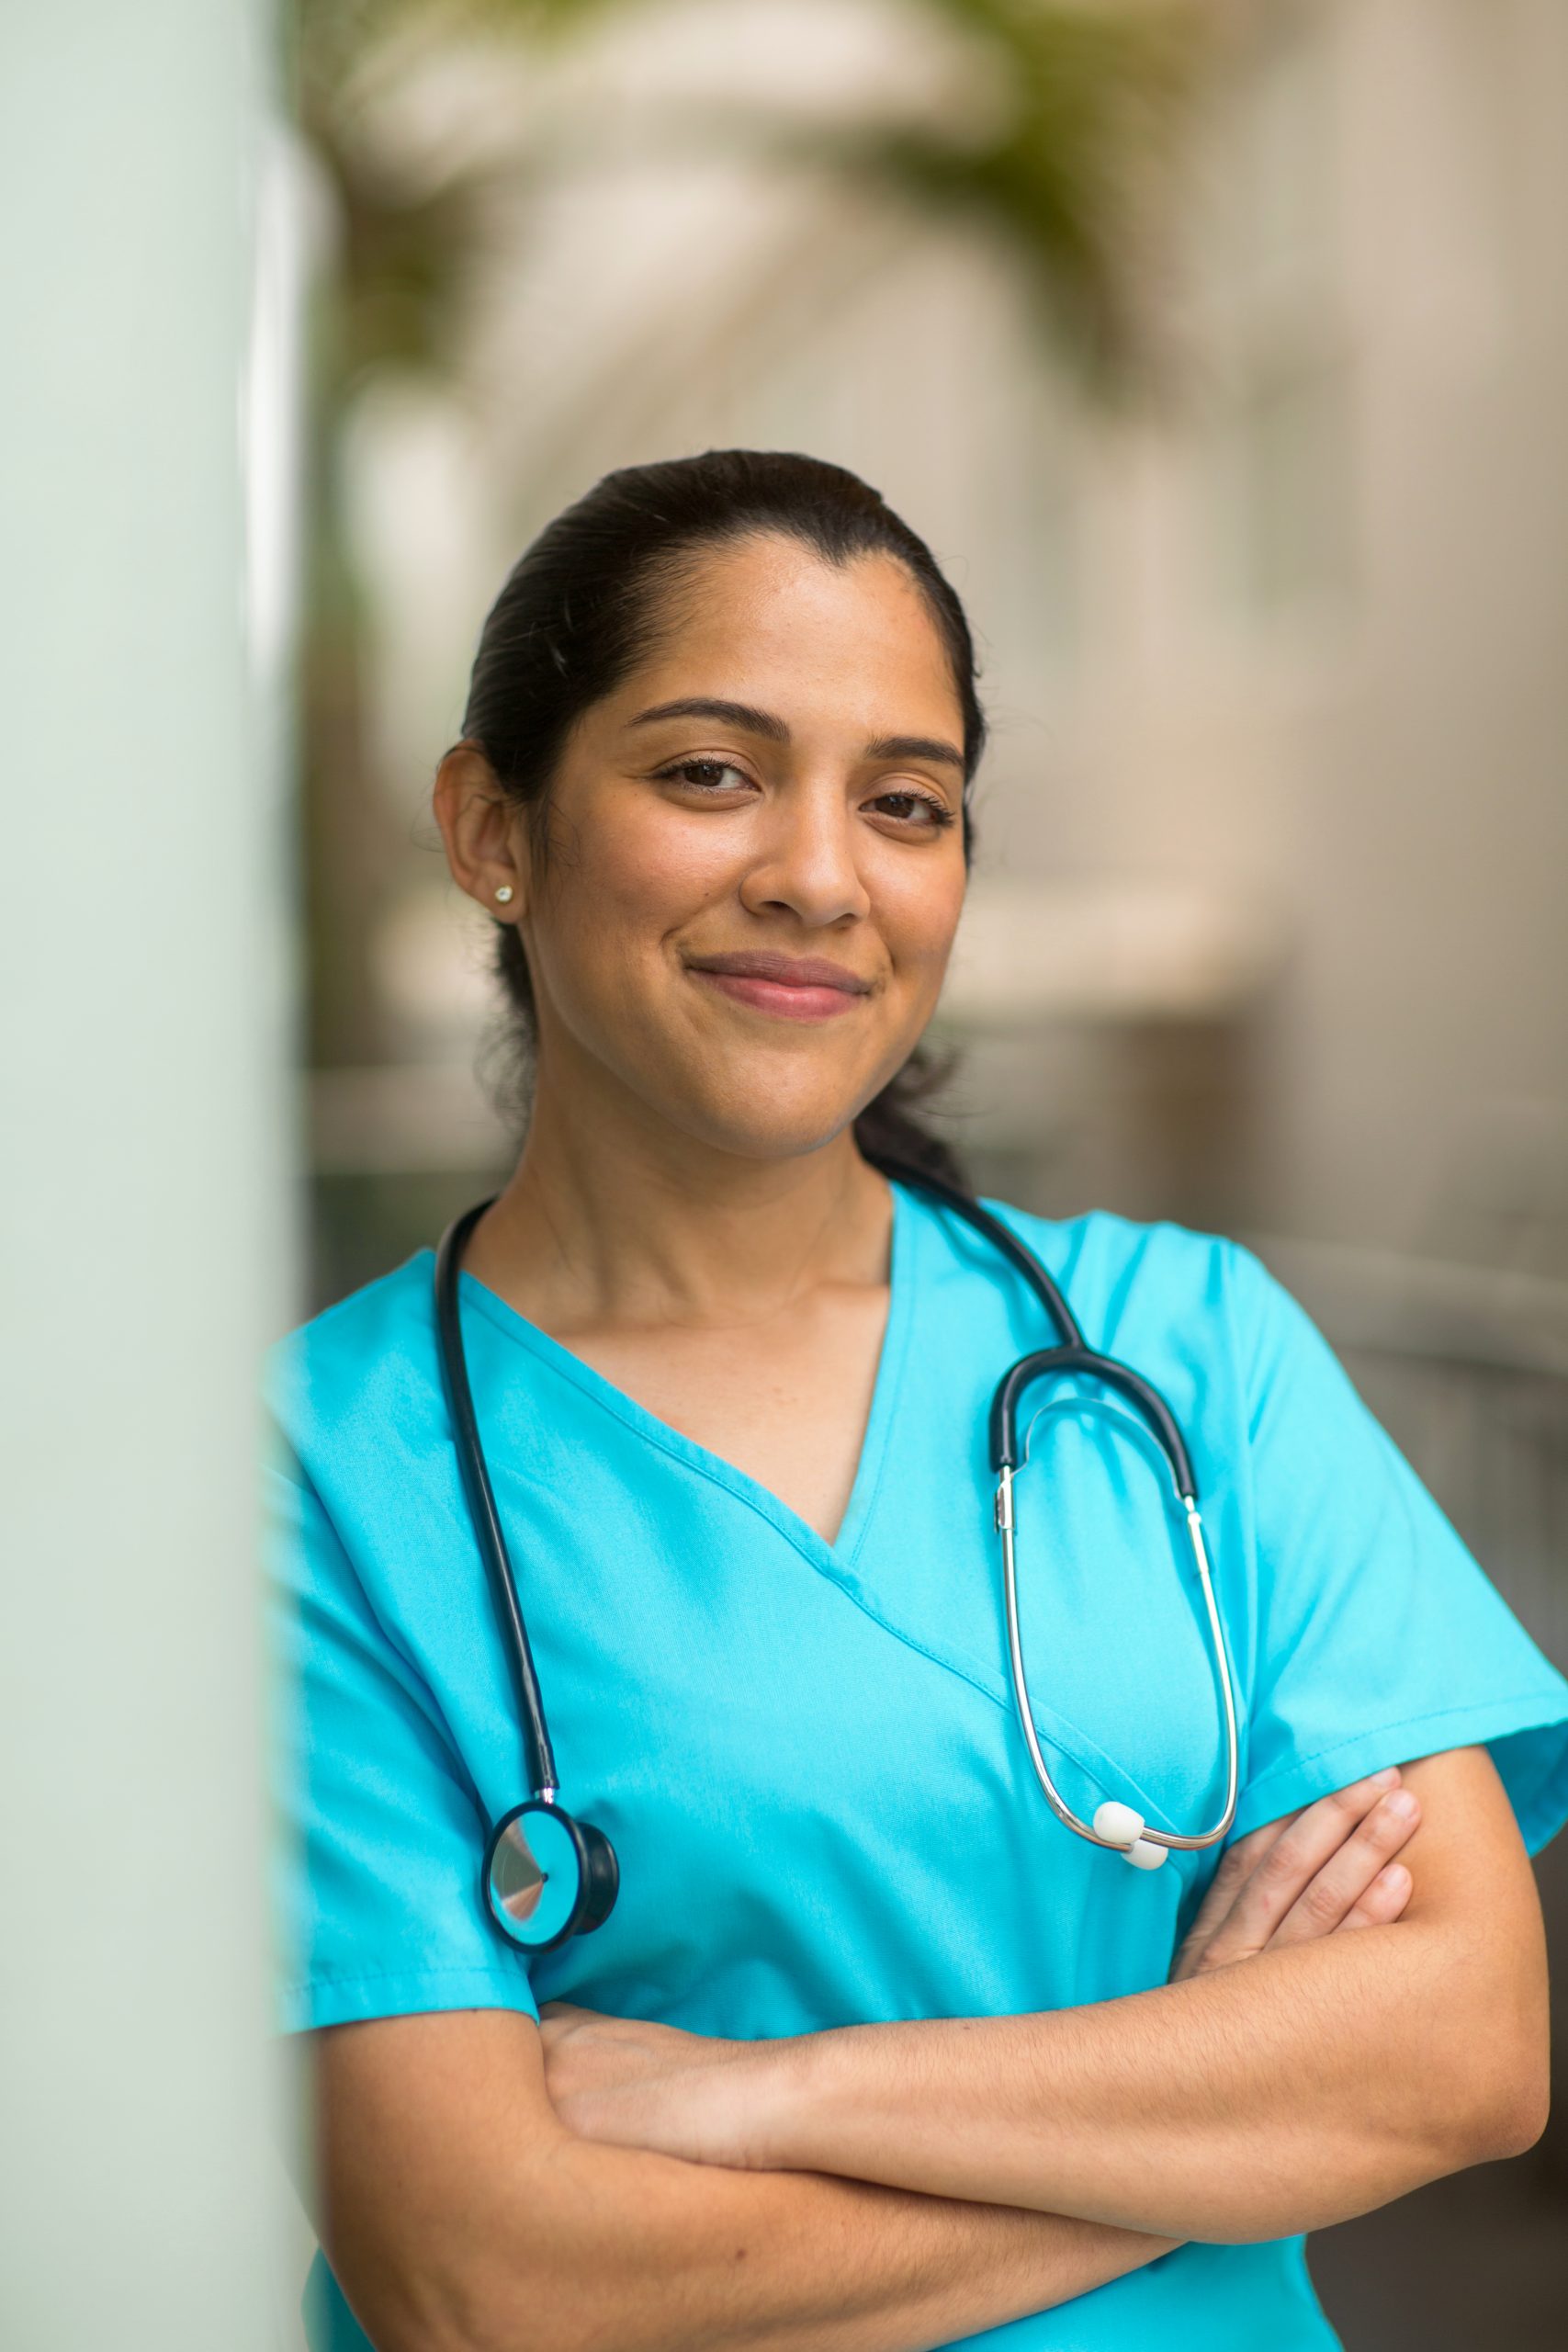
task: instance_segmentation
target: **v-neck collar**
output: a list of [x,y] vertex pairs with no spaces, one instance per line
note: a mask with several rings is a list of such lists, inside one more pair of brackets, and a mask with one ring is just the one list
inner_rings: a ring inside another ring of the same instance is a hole
[[459,1272],[459,1292],[468,1305],[649,1444],[751,1505],[804,1553],[841,1572],[853,1562],[861,1549],[887,1457],[912,1324],[917,1281],[912,1261],[919,1217],[904,1187],[889,1178],[893,1204],[889,1259],[889,1305],[861,1453],[842,1521],[831,1544],[768,1487],[656,1415],[465,1269]]

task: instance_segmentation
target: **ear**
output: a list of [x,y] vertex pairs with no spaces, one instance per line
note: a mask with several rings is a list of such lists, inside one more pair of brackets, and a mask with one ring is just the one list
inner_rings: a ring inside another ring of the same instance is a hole
[[433,797],[434,813],[441,829],[451,872],[461,888],[500,921],[515,921],[526,912],[526,865],[523,854],[523,822],[520,811],[509,801],[485,753],[467,739],[447,751],[437,770]]

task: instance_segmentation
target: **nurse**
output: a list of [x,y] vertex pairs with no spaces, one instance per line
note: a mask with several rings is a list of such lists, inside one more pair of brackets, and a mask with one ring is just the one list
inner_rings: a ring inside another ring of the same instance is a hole
[[[457,1286],[471,1387],[549,1716],[564,1804],[613,1839],[621,1891],[601,1927],[530,1958],[486,1915],[479,1870],[488,1827],[524,1795],[510,1666],[466,1504],[438,1364],[429,1248],[291,1334],[269,1367],[277,1449],[267,1474],[279,1652],[283,2025],[309,2037],[318,2143],[310,2344],[394,2352],[692,2352],[695,2346],[1112,2352],[1201,2341],[1212,2352],[1319,2352],[1336,2341],[1308,2283],[1302,2234],[1537,2137],[1547,2100],[1544,1944],[1528,1859],[1568,1815],[1568,1688],[1517,1624],[1293,1302],[1247,1250],[1215,1236],[1094,1211],[1055,1221],[991,1203],[1064,1287],[1089,1340],[1156,1385],[1191,1447],[1240,1706],[1240,1798],[1230,1838],[1145,1872],[1064,1829],[1042,1796],[1014,1709],[992,1521],[986,1410],[1001,1369],[1055,1339],[1018,1271],[951,1210],[877,1161],[954,1169],[918,1120],[918,1043],[935,1005],[964,896],[982,726],[964,615],[922,542],[856,477],[801,457],[730,451],[613,474],[549,526],[515,568],[484,628],[461,740],[440,765],[435,806],[456,880],[489,913],[530,1078],[518,1167],[470,1237]],[[1179,1831],[1223,1813],[1225,1756],[1190,1554],[1158,1458],[1082,1379],[1035,1416],[1018,1487],[1021,1631],[1037,1739],[1067,1803],[1087,1820],[1109,1799]]]

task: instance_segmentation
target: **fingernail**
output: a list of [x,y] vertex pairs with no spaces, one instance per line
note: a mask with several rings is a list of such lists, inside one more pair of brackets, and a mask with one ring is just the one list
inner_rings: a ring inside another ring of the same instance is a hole
[[1402,1865],[1395,1863],[1385,1867],[1379,1874],[1380,1882],[1392,1892],[1408,1880],[1408,1873]]
[[1388,1767],[1371,1776],[1371,1785],[1376,1788],[1384,1788],[1393,1784],[1398,1778],[1399,1767]]
[[1417,1801],[1409,1791],[1401,1790],[1386,1800],[1388,1813],[1399,1818],[1405,1819],[1414,1817],[1417,1810]]

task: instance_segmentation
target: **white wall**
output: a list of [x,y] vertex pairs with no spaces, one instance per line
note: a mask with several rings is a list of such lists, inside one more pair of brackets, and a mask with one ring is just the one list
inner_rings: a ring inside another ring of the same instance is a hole
[[[1215,874],[1275,902],[1290,956],[1259,1065],[1267,1136],[1261,1216],[1281,1231],[1568,1270],[1568,668],[1562,652],[1568,572],[1568,13],[1550,0],[1314,0],[1273,20],[1297,31],[1259,49],[1210,146],[1216,229],[1207,252],[1200,386],[1190,422],[1135,440],[1095,522],[1123,551],[1066,715],[1066,760],[1084,779],[1077,853],[1098,864]],[[1263,441],[1257,402],[1270,389],[1297,401]]]
[[[238,413],[252,307],[255,161],[273,27],[264,0],[16,0],[0,19],[0,217],[6,220],[0,389],[0,732],[6,787],[0,889],[4,1158],[0,1162],[0,1506],[5,1524],[0,1677],[0,2342],[24,2352],[250,2352],[275,2339],[276,2162],[267,2037],[254,1487],[255,1352],[288,1318],[281,913],[286,854],[275,711],[258,695],[244,643],[245,564]],[[254,582],[275,658],[282,647],[277,545]],[[278,379],[264,358],[261,425],[279,449]]]

